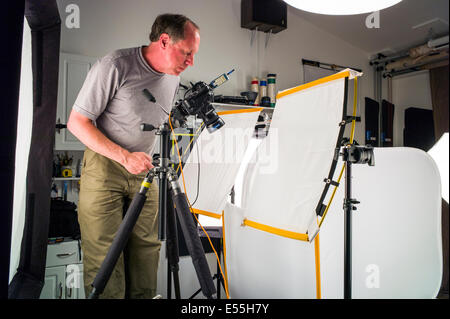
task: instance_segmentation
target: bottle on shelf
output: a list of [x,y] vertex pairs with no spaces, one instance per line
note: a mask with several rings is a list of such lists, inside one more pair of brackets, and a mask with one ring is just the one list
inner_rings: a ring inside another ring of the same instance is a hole
[[275,107],[276,101],[276,74],[268,74],[267,77],[268,95],[270,98],[270,107]]
[[[267,82],[265,78],[261,79],[259,87],[260,105],[263,106],[269,106],[270,104],[267,93]],[[264,103],[261,102],[265,101],[264,102]]]
[[254,77],[251,82],[251,91],[257,93],[257,96],[254,102],[253,103],[254,106],[259,106],[260,101],[259,88],[259,81],[257,77]]

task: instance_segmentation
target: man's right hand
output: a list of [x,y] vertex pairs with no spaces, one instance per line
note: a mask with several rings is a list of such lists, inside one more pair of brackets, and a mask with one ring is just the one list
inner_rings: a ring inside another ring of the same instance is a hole
[[93,125],[92,121],[87,117],[74,110],[72,110],[67,126],[70,132],[78,138],[87,147],[94,151],[119,163],[132,174],[138,174],[153,168],[151,157],[143,152],[130,152],[109,140],[103,133],[99,131],[97,127]]
[[128,152],[125,156],[123,162],[121,163],[125,168],[129,172],[133,174],[138,174],[149,170],[153,168],[152,161],[151,157],[147,154],[143,152]]

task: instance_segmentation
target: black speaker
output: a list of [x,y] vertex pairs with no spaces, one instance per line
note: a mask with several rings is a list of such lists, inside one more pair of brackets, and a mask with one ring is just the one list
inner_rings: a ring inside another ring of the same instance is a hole
[[383,147],[392,147],[393,145],[393,125],[395,106],[391,103],[385,100],[382,100],[382,126],[381,139],[381,143]]
[[403,135],[404,139],[404,146],[418,148],[423,150],[426,152],[433,146],[435,142],[434,127],[433,115],[432,110],[410,107],[405,110],[404,127]]
[[258,28],[258,31],[277,33],[287,28],[287,4],[281,0],[241,0],[241,28],[253,29]]
[[365,99],[365,145],[371,145],[377,148],[378,144],[379,124],[379,111],[380,107],[378,102],[367,97]]

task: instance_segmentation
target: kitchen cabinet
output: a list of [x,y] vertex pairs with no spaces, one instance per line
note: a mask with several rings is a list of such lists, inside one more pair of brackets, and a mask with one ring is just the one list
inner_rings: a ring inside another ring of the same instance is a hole
[[51,244],[48,245],[47,250],[47,254],[45,274],[45,281],[43,289],[42,288],[40,299],[85,299],[85,294],[83,280],[83,273],[82,254],[79,240],[73,240],[69,238],[65,238],[63,242]]

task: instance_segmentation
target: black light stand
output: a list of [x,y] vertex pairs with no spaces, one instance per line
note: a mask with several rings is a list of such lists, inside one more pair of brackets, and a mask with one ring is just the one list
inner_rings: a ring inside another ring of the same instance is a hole
[[[202,245],[189,206],[186,196],[181,190],[176,171],[169,166],[169,144],[170,131],[169,124],[166,122],[159,127],[156,134],[160,136],[160,150],[161,154],[158,165],[150,170],[141,185],[141,189],[134,197],[129,207],[98,273],[92,285],[93,289],[88,298],[97,299],[104,289],[112,273],[114,267],[121,253],[125,247],[130,234],[140,214],[146,199],[146,194],[154,177],[159,178],[159,205],[158,236],[159,240],[167,240],[169,270],[173,273],[175,284],[175,292],[176,298],[180,298],[180,294],[178,274],[178,245],[175,219],[177,215],[180,223],[188,251],[191,257],[203,293],[206,298],[211,299],[215,297],[216,291]],[[151,125],[143,124],[141,128],[147,131],[156,129]],[[167,191],[170,187],[171,193]]]
[[344,211],[344,299],[351,299],[352,293],[352,214],[351,216],[352,211],[357,209],[355,205],[361,203],[352,197],[352,185],[351,181],[352,177],[352,164],[368,164],[370,167],[375,165],[373,150],[372,146],[361,146],[353,144],[349,144],[344,147],[342,155],[345,162],[345,172],[346,170],[345,178],[346,182],[345,187],[345,194],[343,207]]

